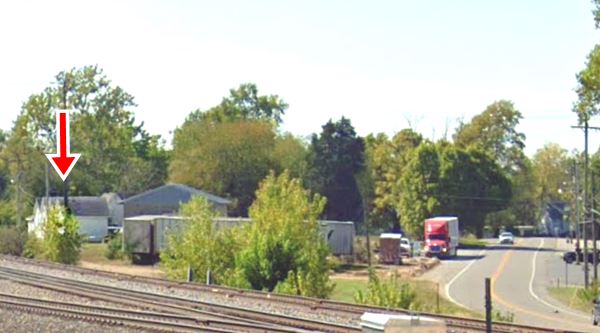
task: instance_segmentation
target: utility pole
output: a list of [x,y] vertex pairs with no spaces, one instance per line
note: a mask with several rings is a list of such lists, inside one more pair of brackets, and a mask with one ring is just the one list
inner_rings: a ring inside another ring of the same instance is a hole
[[[69,201],[68,194],[69,184],[69,180],[68,178],[64,180],[63,185],[63,203],[66,211],[70,216],[71,212],[71,211],[69,207]],[[62,100],[62,108],[67,111],[67,77],[69,76],[65,76],[63,83]]]
[[589,127],[589,116],[584,113],[584,126],[572,126],[572,128],[580,128],[584,129],[584,215],[583,232],[584,252],[583,256],[584,262],[584,283],[586,290],[589,285],[589,276],[588,253],[588,246],[587,223],[591,223],[592,214],[590,208],[589,166],[588,139],[590,129],[600,130],[598,127]]
[[590,210],[590,214],[592,226],[592,230],[593,244],[592,242],[593,250],[593,281],[597,281],[598,273],[598,269],[597,246],[597,231],[594,213],[595,189],[594,177],[594,173],[592,169],[591,176],[591,191]]
[[[579,207],[579,175],[577,163],[578,162],[574,161],[574,173],[575,177],[574,181],[575,185],[575,208],[576,236],[576,249],[580,249],[580,227],[581,223]],[[576,250],[576,264],[580,265],[579,254]]]

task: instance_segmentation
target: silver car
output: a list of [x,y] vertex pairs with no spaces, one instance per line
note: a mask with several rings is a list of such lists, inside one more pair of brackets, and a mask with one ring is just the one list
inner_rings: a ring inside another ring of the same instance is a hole
[[503,244],[514,244],[514,237],[512,233],[510,232],[502,232],[499,236],[499,238],[498,243]]

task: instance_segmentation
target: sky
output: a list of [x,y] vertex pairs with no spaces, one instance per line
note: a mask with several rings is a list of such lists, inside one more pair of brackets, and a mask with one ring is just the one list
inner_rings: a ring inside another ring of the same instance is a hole
[[[554,142],[569,150],[583,148],[583,133],[570,127],[578,122],[571,109],[575,99],[576,73],[584,68],[587,55],[599,40],[600,30],[594,29],[591,0],[416,1],[312,1],[104,1],[9,1],[0,3],[0,128],[10,130],[26,98],[51,84],[57,72],[87,65],[98,65],[113,83],[133,95],[138,106],[132,111],[150,133],[162,135],[170,146],[173,131],[195,109],[207,109],[219,103],[229,90],[245,82],[256,83],[261,94],[277,94],[290,105],[283,119],[282,129],[303,137],[318,132],[329,119],[350,118],[359,135],[382,132],[391,135],[410,126],[431,139],[450,138],[459,120],[467,121],[499,99],[511,100],[524,117],[518,129],[526,135],[526,152],[530,155],[547,143]],[[597,150],[600,143],[600,133],[591,133],[590,149]]]

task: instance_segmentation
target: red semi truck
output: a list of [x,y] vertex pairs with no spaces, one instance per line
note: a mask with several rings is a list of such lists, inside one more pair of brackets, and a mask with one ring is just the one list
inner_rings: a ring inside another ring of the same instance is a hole
[[449,257],[456,256],[459,242],[459,224],[457,217],[434,217],[425,220],[424,227],[425,244],[424,248],[426,256]]

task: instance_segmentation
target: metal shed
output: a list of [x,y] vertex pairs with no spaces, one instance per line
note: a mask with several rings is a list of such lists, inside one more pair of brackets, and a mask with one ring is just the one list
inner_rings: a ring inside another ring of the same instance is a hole
[[169,184],[141,193],[120,201],[120,203],[123,207],[124,218],[143,215],[177,215],[181,204],[188,202],[193,196],[200,196],[206,198],[214,207],[219,214],[225,216],[227,215],[227,207],[231,202],[224,198],[181,184]]

